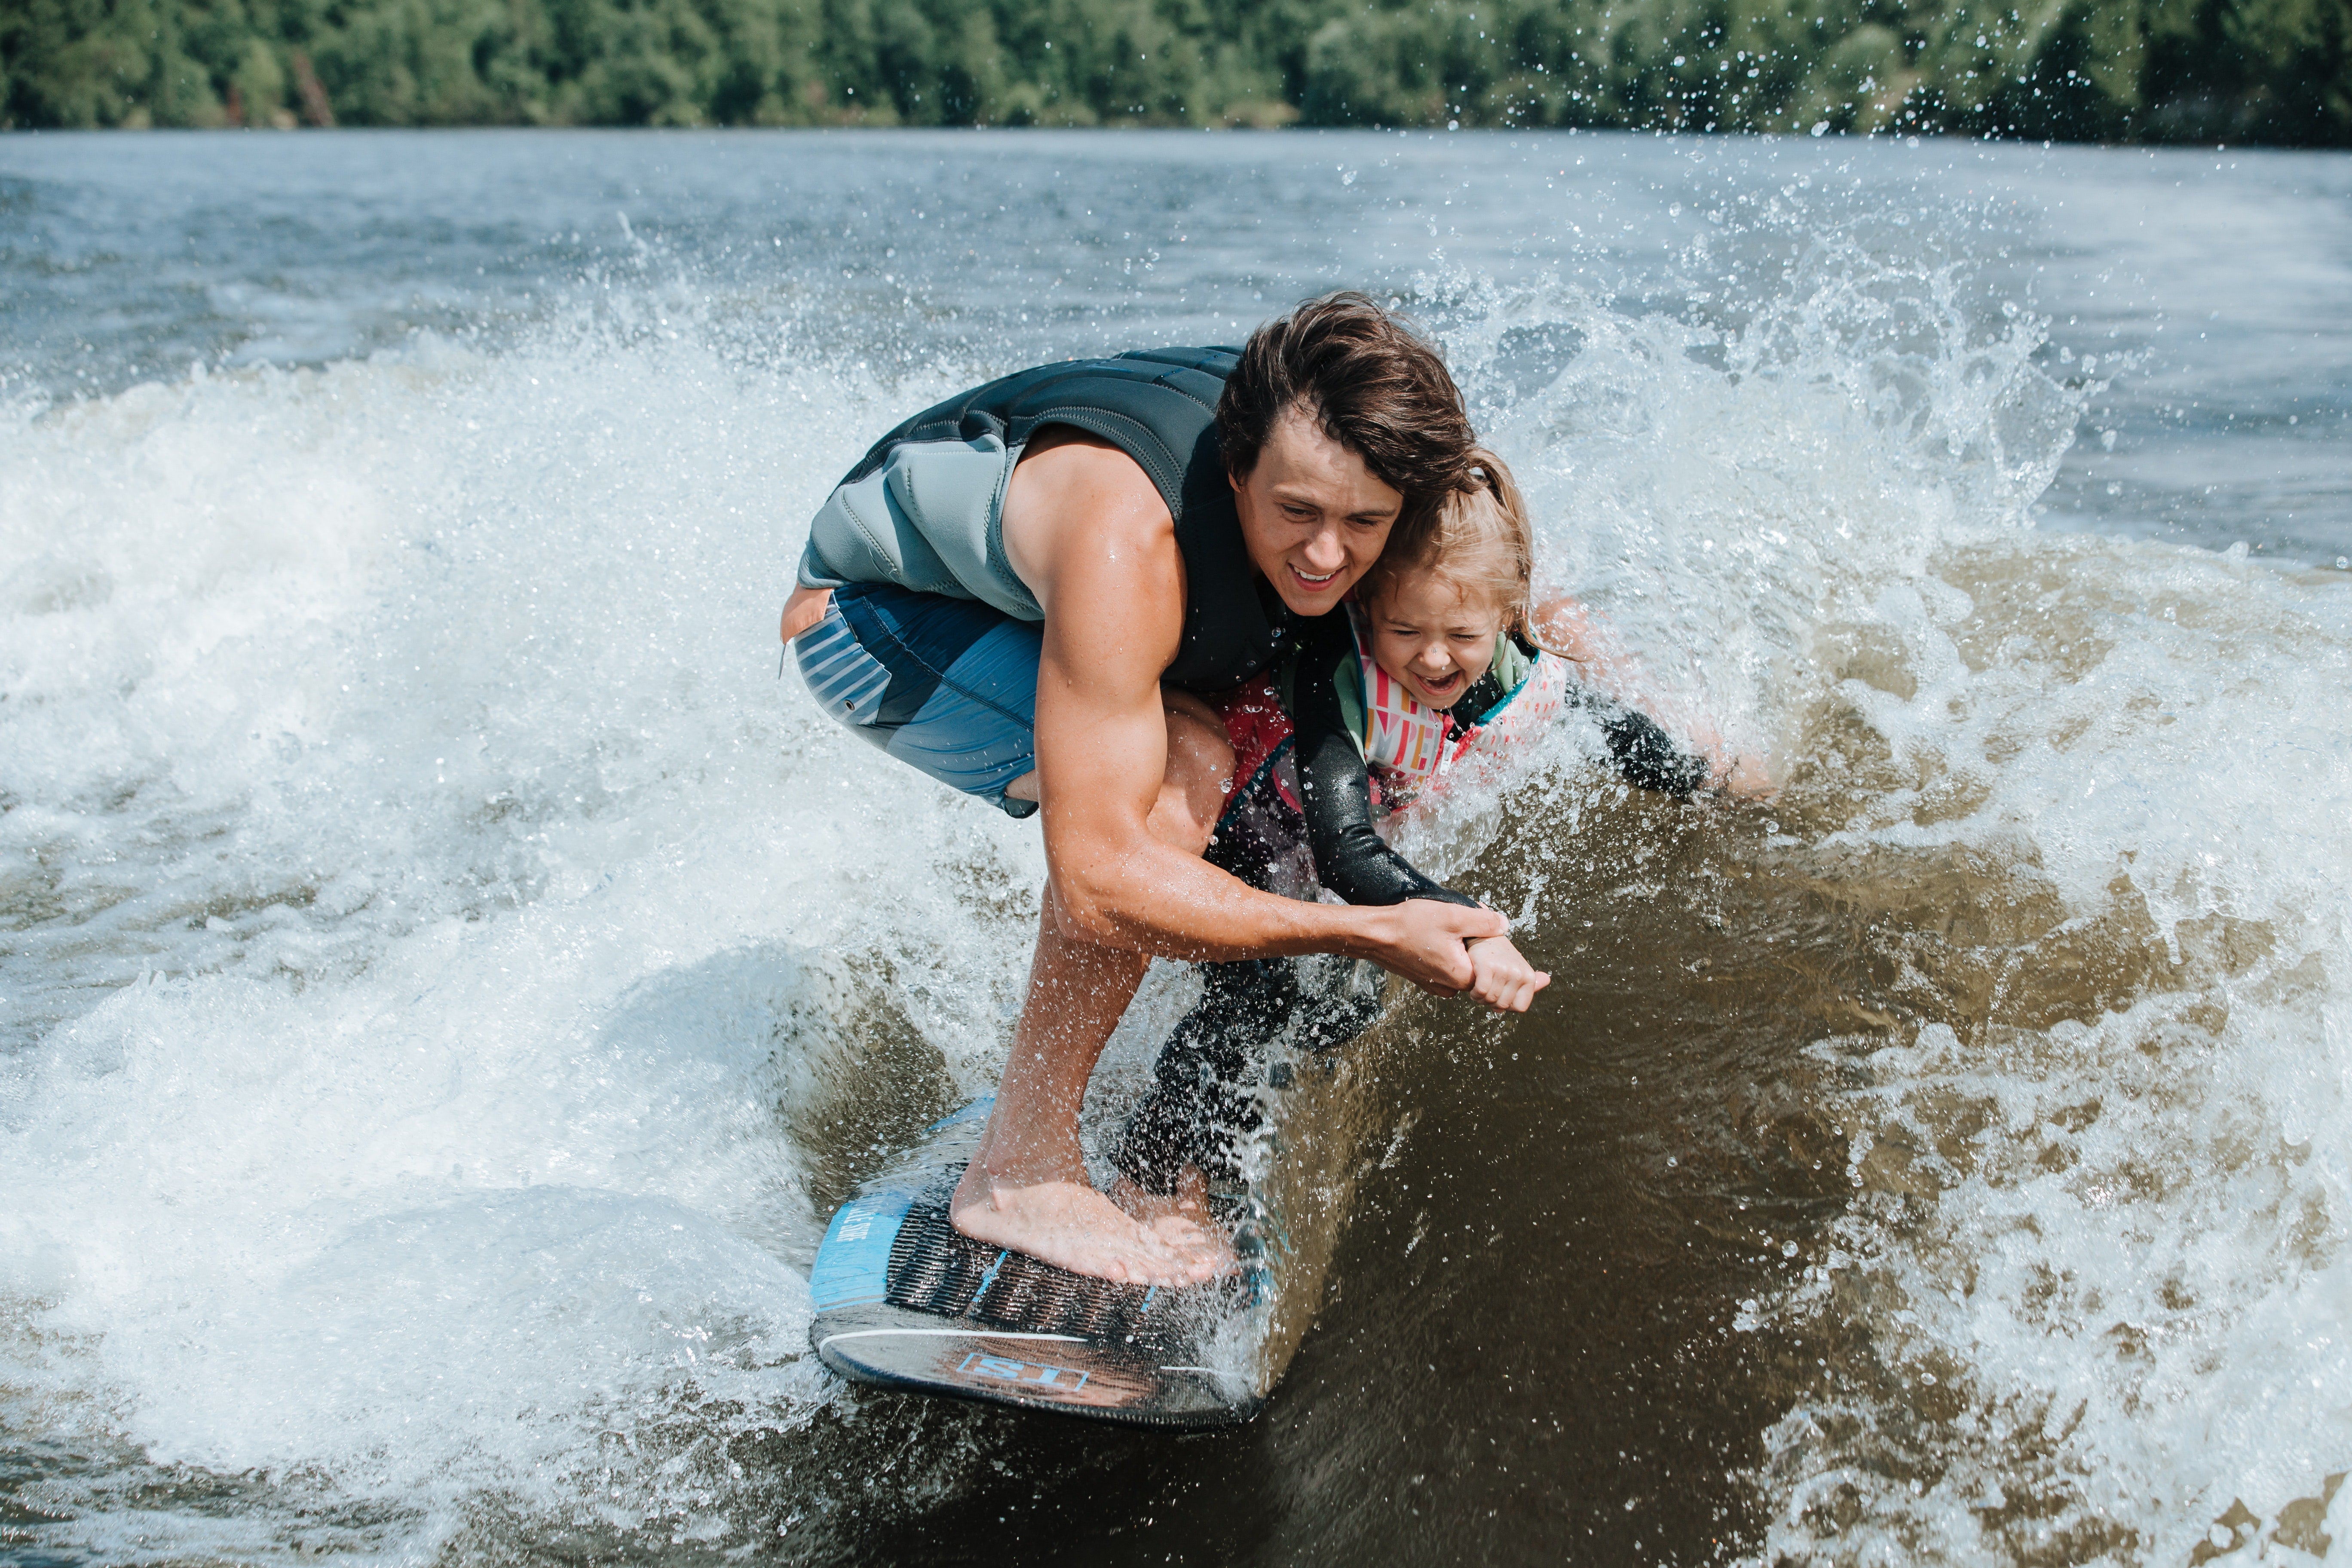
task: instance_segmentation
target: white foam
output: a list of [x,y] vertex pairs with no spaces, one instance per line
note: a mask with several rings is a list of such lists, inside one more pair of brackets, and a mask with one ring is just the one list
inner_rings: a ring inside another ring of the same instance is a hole
[[[442,344],[314,373],[196,376],[16,424],[0,461],[11,903],[54,918],[27,934],[5,973],[15,1050],[0,1085],[0,1163],[17,1174],[0,1220],[0,1289],[21,1325],[1,1378],[19,1429],[111,1435],[160,1463],[313,1480],[338,1497],[413,1505],[386,1540],[428,1542],[484,1491],[576,1507],[602,1447],[684,1402],[741,1401],[736,1423],[798,1421],[829,1386],[800,1356],[808,1311],[802,1269],[821,1220],[806,1190],[812,1059],[840,1049],[862,995],[881,994],[970,1088],[987,1082],[1025,959],[1035,835],[865,755],[775,671],[774,622],[804,516],[904,390],[745,372],[704,349],[578,336],[492,356]],[[91,1512],[74,1527],[85,1552],[230,1548],[204,1525]],[[234,1550],[271,1551],[261,1522]]]
[[[1874,614],[1922,679],[1911,698],[1853,681],[1838,696],[1922,775],[1916,787],[1885,790],[1833,845],[1975,847],[2015,867],[2016,893],[2054,892],[2070,921],[2017,948],[2018,987],[2063,996],[2075,969],[2118,996],[2120,1012],[2043,1004],[2079,1016],[2021,1026],[2000,1007],[1966,1040],[1944,1025],[1866,1058],[1874,1089],[1855,1097],[1857,1207],[1838,1228],[1839,1251],[1790,1307],[1827,1310],[1865,1280],[1903,1309],[1874,1330],[1877,1356],[1908,1376],[1933,1371],[1977,1413],[1982,1452],[1928,1456],[1941,1481],[1836,1549],[1855,1562],[1903,1552],[1995,1557],[2064,1531],[2088,1540],[2109,1525],[2154,1559],[2185,1555],[2241,1498],[2269,1531],[2352,1455],[2352,1409],[2339,1391],[2347,1323],[2339,1284],[2347,1068],[2340,1020],[2352,729],[2337,695],[2352,608],[2341,588],[2189,552],[2074,539],[1953,556],[1935,567],[1947,604],[1888,593]],[[1913,1446],[1880,1436],[1821,1443],[1821,1411],[1803,1411],[1775,1435],[1794,1509],[1827,1480]],[[1906,1201],[1871,1152],[1888,1137],[1912,1148]],[[1820,1552],[1819,1522],[1792,1514],[1773,1549]],[[1990,1125],[1973,1132],[1968,1105],[1994,1107]],[[1937,805],[1971,795],[1982,804],[1958,815]]]

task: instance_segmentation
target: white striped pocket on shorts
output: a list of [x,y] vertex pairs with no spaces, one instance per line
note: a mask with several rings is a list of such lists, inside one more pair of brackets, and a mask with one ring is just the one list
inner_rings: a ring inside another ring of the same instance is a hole
[[822,707],[837,719],[860,726],[873,724],[890,679],[890,671],[862,647],[837,607],[829,605],[822,620],[794,641],[795,658],[808,689]]

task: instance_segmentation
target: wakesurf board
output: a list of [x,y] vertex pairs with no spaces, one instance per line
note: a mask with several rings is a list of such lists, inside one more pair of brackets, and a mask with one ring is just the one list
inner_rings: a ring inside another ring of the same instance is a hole
[[812,1268],[813,1348],[833,1372],[866,1384],[1143,1426],[1199,1429],[1246,1422],[1265,1403],[1248,1366],[1252,1313],[1268,1289],[1263,1252],[1243,1244],[1240,1268],[1218,1280],[1183,1290],[1150,1288],[1084,1277],[961,1235],[949,1223],[949,1201],[978,1143],[992,1102],[982,1098],[940,1122],[895,1167],[868,1182],[834,1215]]

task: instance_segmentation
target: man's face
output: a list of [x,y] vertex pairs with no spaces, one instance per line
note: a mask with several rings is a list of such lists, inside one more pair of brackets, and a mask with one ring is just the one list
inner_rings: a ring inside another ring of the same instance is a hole
[[1244,539],[1253,563],[1294,613],[1318,616],[1334,608],[1379,556],[1402,510],[1403,496],[1372,475],[1360,456],[1341,447],[1294,405],[1276,421],[1249,477],[1233,480]]

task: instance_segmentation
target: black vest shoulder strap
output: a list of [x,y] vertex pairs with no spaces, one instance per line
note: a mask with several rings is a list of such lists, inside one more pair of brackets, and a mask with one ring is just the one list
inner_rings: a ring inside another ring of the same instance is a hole
[[1178,686],[1209,690],[1236,684],[1269,666],[1283,649],[1290,618],[1276,596],[1262,587],[1247,555],[1217,440],[1214,413],[1226,377],[1238,363],[1238,349],[1213,347],[1139,351],[1108,359],[1071,361],[1028,369],[965,392],[914,416],[883,437],[842,481],[849,484],[872,475],[901,443],[997,437],[1010,448],[1024,446],[1035,431],[1048,425],[1070,425],[1112,443],[1139,463],[1169,508],[1187,574],[1187,601],[1182,640],[1163,679]]

